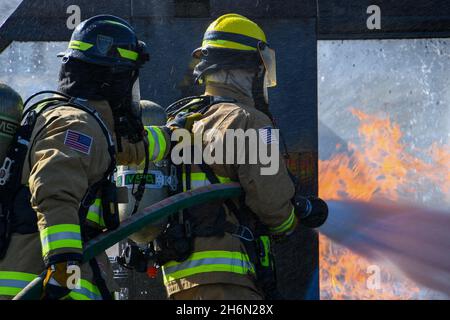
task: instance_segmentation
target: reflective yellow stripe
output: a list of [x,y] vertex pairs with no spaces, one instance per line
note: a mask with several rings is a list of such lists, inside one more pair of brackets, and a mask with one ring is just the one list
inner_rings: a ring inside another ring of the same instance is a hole
[[68,297],[72,298],[74,300],[102,300],[102,298],[99,290],[97,286],[96,286],[90,282],[84,279],[80,279],[80,284],[81,288],[72,290]]
[[[209,258],[221,258],[238,259],[244,261],[250,261],[248,255],[241,253],[243,252],[238,252],[215,250],[211,250],[213,251],[206,251],[196,252],[191,255],[186,261],[191,261],[204,259]],[[181,262],[171,261],[164,265],[165,268],[179,265],[185,262]]]
[[95,201],[89,208],[86,219],[102,227],[105,227],[104,218],[103,220],[102,211],[101,199],[97,198]]
[[[210,183],[205,173],[201,172],[197,173],[192,173],[190,174],[191,182],[191,188],[193,189],[198,188],[204,186],[210,185]],[[230,178],[216,175],[220,183],[228,183],[232,181]],[[183,186],[183,190],[186,191],[186,173],[182,173]]]
[[73,232],[80,233],[80,226],[76,224],[59,224],[61,225],[56,225],[48,227],[41,231],[40,236],[41,234],[41,238],[53,234],[61,232]]
[[46,256],[50,251],[65,248],[78,249],[82,250],[82,244],[81,240],[57,240],[59,241],[54,241],[48,244],[47,246],[43,247],[43,256]]
[[95,294],[96,295],[101,295],[101,294],[97,286],[88,281],[84,279],[81,279],[81,287],[86,289],[90,291],[90,292]]
[[213,264],[211,265],[207,265],[183,270],[164,276],[164,283],[167,284],[168,282],[191,276],[197,274],[201,273],[218,272],[227,272],[240,274],[244,275],[249,273],[249,269],[241,267],[226,265],[227,264],[222,265],[218,264]]
[[193,254],[186,260],[182,262],[175,262],[173,261],[168,263],[163,266],[163,270],[164,282],[167,283],[182,278],[201,273],[218,272],[227,272],[241,274],[255,273],[254,267],[247,255],[241,252],[219,251],[205,251],[201,252],[197,252]]
[[160,161],[164,158],[166,151],[167,144],[166,143],[166,139],[164,134],[160,128],[156,126],[149,126],[144,128],[147,132],[147,136],[149,144],[149,155],[151,161]]
[[[22,272],[4,271],[0,271],[0,295],[7,296],[14,296],[17,294],[39,275],[36,274],[26,273]],[[69,297],[75,300],[101,300],[101,295],[98,287],[93,284],[85,279],[80,279],[80,289],[75,289],[70,292]]]
[[1,287],[0,285],[0,296],[14,296],[18,294],[23,288],[5,287]]
[[156,159],[155,161],[159,161],[163,160],[165,154],[166,148],[166,144],[165,137],[162,131],[159,127],[154,127],[152,128],[156,131],[158,138],[159,150],[159,154]]
[[28,285],[28,283],[34,280],[37,276],[37,275],[29,273],[10,271],[0,271],[0,296],[14,296],[20,292],[24,288]]
[[30,281],[34,280],[37,276],[36,274],[20,272],[10,271],[0,271],[0,279],[19,280],[26,281]]
[[134,61],[135,61],[138,59],[139,55],[137,52],[121,48],[117,48],[118,51],[121,57],[124,58]]
[[74,49],[82,51],[86,51],[93,47],[95,45],[88,43],[76,40],[72,40],[71,42],[70,40],[69,47],[70,49]]
[[152,130],[152,128],[150,127],[145,127],[145,129],[147,132],[147,136],[149,144],[149,153],[150,159],[153,156],[155,147],[155,141],[153,137]]
[[295,213],[294,208],[291,212],[291,213],[287,220],[280,225],[280,226],[273,228],[269,228],[270,232],[273,233],[283,233],[291,229],[295,221]]
[[71,224],[60,224],[62,225],[57,225],[46,228],[40,232],[40,236],[42,247],[42,253],[45,258],[48,255],[50,251],[63,248],[74,249],[82,249],[81,233],[79,225]]
[[92,300],[92,299],[82,294],[75,291],[72,291],[69,295],[69,297],[73,299],[74,300],[80,300],[78,301],[85,300]]
[[270,243],[270,238],[267,236],[261,236],[260,239],[261,243],[262,242],[264,249],[264,256],[260,257],[261,265],[265,267],[268,267],[270,264],[270,250],[271,252]]

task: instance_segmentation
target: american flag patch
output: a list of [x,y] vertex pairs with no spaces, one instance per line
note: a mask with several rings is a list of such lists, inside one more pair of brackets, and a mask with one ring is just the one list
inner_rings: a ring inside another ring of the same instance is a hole
[[92,137],[72,130],[67,130],[65,138],[64,144],[68,146],[72,149],[88,155],[90,154],[91,145],[93,140]]
[[259,134],[260,138],[264,144],[275,144],[278,142],[277,137],[278,134],[277,129],[273,129],[272,127],[266,127],[259,129]]

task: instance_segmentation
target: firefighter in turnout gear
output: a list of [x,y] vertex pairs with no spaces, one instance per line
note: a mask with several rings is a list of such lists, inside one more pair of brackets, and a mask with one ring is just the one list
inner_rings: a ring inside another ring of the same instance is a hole
[[[169,297],[176,300],[203,299],[238,300],[282,299],[277,289],[275,266],[271,249],[271,240],[281,238],[293,232],[299,223],[312,228],[318,227],[325,222],[328,212],[326,203],[317,198],[304,198],[297,194],[293,178],[288,171],[280,152],[276,153],[279,169],[269,174],[261,174],[267,165],[260,161],[237,161],[241,154],[249,155],[250,143],[246,142],[243,149],[239,144],[221,144],[223,158],[209,164],[204,160],[199,163],[183,163],[177,167],[180,192],[211,184],[233,182],[239,182],[245,192],[241,198],[199,205],[179,213],[171,221],[154,244],[159,250],[158,263],[162,265],[164,282]],[[192,137],[201,136],[201,152],[209,148],[221,137],[223,142],[230,132],[254,130],[259,138],[257,145],[272,145],[279,151],[279,142],[269,108],[268,88],[276,85],[276,69],[275,52],[268,44],[264,32],[256,23],[238,14],[227,14],[220,17],[209,26],[204,35],[202,46],[192,53],[199,61],[194,70],[195,81],[206,86],[204,96],[184,98],[165,109],[169,117],[168,127],[190,129]],[[225,158],[230,153],[236,156],[230,164]]]
[[[7,157],[16,160],[10,171],[8,183],[1,187],[2,223],[6,225],[1,235],[0,278],[0,299],[10,299],[46,269],[43,299],[110,299],[113,290],[112,271],[104,254],[80,266],[84,242],[106,230],[116,228],[119,222],[117,208],[120,195],[112,179],[116,165],[136,165],[165,157],[167,152],[165,147],[169,137],[164,127],[143,127],[140,117],[139,108],[138,80],[139,70],[148,59],[144,43],[137,39],[135,32],[127,22],[114,16],[104,15],[91,18],[83,22],[75,29],[67,51],[63,53],[58,92],[34,104],[26,104],[23,118]],[[92,209],[95,199],[99,199],[103,208],[101,213]],[[77,269],[81,271],[81,279],[77,278]]]
[[[164,282],[170,299],[277,299],[274,264],[270,247],[271,239],[285,236],[293,232],[304,209],[296,206],[294,184],[280,155],[278,172],[271,175],[261,175],[262,163],[250,164],[246,162],[242,164],[182,164],[179,170],[182,191],[214,183],[240,182],[245,194],[241,199],[202,205],[186,210],[173,220],[173,227],[163,232],[163,245],[177,227],[177,221],[183,221],[185,237],[191,249],[190,254],[169,255],[163,262]],[[168,107],[169,125],[181,127],[192,126],[192,136],[213,129],[215,134],[203,136],[202,145],[203,151],[219,136],[226,136],[228,129],[241,130],[255,129],[264,144],[279,144],[270,134],[274,128],[268,105],[268,87],[276,86],[275,54],[268,44],[263,30],[254,22],[238,14],[227,14],[220,17],[209,26],[204,36],[202,46],[193,52],[193,56],[200,60],[194,71],[195,81],[207,87],[204,96],[183,99]],[[225,146],[223,155],[231,151]],[[186,119],[192,119],[191,124],[186,125]],[[164,249],[178,248],[176,244]]]

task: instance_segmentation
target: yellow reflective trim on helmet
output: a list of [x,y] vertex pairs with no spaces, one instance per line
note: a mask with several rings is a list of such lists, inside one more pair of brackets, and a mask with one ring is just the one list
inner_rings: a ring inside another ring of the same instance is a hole
[[69,48],[72,49],[83,51],[86,51],[93,47],[94,45],[92,44],[77,40],[71,40],[69,44]]
[[139,55],[137,52],[121,48],[117,48],[118,51],[121,57],[127,59],[134,61],[138,61],[137,60],[139,56]]

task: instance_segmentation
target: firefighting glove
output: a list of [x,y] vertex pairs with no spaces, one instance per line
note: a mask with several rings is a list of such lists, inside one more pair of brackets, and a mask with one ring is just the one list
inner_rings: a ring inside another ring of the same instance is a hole
[[76,285],[79,279],[74,279],[74,274],[72,270],[73,267],[78,267],[78,264],[75,262],[62,262],[55,264],[48,267],[46,275],[43,282],[43,291],[42,300],[60,300],[65,298],[69,295],[71,291]]
[[[117,162],[121,165],[128,166],[138,165],[142,163],[145,159],[145,145],[143,141],[138,142],[134,144],[129,142],[127,139],[122,139],[122,151],[117,153],[117,159],[116,157]],[[148,139],[145,136],[144,139]]]
[[292,201],[295,208],[295,212],[300,224],[309,228],[318,228],[324,224],[328,217],[328,207],[326,203],[322,199],[315,197],[310,197],[306,198],[301,196],[296,195]]
[[193,125],[195,122],[201,119],[203,115],[199,113],[187,112],[179,112],[174,118],[170,119],[169,120],[166,126],[169,127],[172,131],[176,129],[185,129],[189,131],[192,131]]

